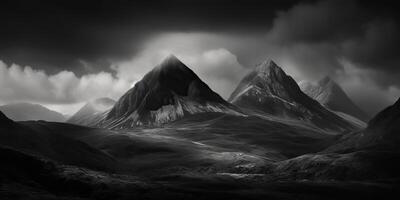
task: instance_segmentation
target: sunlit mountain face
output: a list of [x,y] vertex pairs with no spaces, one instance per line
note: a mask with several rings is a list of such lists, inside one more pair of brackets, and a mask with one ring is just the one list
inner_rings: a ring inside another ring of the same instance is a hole
[[399,122],[400,118],[399,21],[397,4],[388,0],[379,2],[318,0],[260,1],[195,0],[149,1],[5,1],[0,7],[0,127],[0,199],[253,199],[388,199],[399,194],[400,177]]

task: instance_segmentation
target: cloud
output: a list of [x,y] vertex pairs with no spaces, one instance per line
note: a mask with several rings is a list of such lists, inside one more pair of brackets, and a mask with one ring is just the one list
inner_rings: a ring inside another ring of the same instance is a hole
[[400,92],[400,88],[396,86],[392,86],[385,88],[379,87],[374,80],[370,78],[378,73],[375,70],[359,68],[357,65],[345,59],[341,59],[340,61],[343,65],[343,69],[337,71],[335,75],[337,82],[343,87],[346,92],[354,101],[356,103],[372,116],[386,107],[394,103],[399,97]]
[[239,63],[236,56],[226,49],[221,47],[229,38],[218,35],[199,33],[170,33],[160,35],[149,42],[143,49],[129,61],[117,62],[111,66],[116,71],[117,77],[132,81],[137,81],[141,79],[143,75],[149,71],[158,64],[169,54],[174,54],[189,67],[204,81],[215,91],[225,98],[229,96],[240,80],[248,70]]
[[262,49],[298,81],[303,80],[315,81],[326,75],[340,81],[339,83],[354,101],[371,114],[374,114],[388,105],[392,104],[394,99],[400,97],[400,78],[400,70],[399,66],[400,62],[400,44],[398,23],[388,15],[382,15],[378,10],[366,8],[357,1],[340,1],[326,0],[316,2],[300,3],[285,11],[279,11],[269,31],[267,32]]
[[73,72],[67,71],[62,71],[53,75],[49,75],[44,72],[45,71],[35,70],[28,66],[22,67],[13,63],[10,67],[0,60],[0,83],[1,87],[0,94],[0,99],[2,103],[8,103],[18,101],[24,101],[48,104],[70,104],[85,101],[92,99],[106,96],[108,97],[117,98],[126,91],[130,87],[130,83],[122,79],[117,79],[109,73],[104,72],[100,72],[96,74],[88,74],[78,78]]
[[272,28],[268,35],[271,40],[276,43],[286,44],[299,43],[318,43],[328,41],[339,41],[351,35],[357,35],[361,33],[363,28],[362,25],[369,17],[354,1],[338,1],[326,0],[324,1],[318,1],[314,3],[302,3],[298,4],[286,11],[282,11],[278,12],[277,17],[274,19]]

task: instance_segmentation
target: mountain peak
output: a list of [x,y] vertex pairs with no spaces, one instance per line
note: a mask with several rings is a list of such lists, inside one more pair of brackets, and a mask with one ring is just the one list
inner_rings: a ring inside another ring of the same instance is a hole
[[174,54],[170,54],[163,60],[166,61],[180,61]]
[[[223,112],[224,109],[214,108],[215,106],[220,107],[226,107],[230,105],[216,93],[210,89],[208,85],[203,82],[193,71],[172,54],[163,60],[162,62],[149,72],[126,93],[119,99],[107,115],[103,125],[110,127],[130,127],[142,124],[150,125],[153,124],[161,124],[175,120],[187,114],[201,112]],[[114,120],[122,120],[123,118],[126,121],[119,121],[115,125]]]
[[281,96],[284,100],[290,97],[289,93],[296,93],[296,90],[300,90],[297,85],[295,81],[289,76],[271,59],[267,59],[267,60],[257,65],[255,69],[244,77],[238,86],[235,90],[231,95],[229,99],[232,102],[240,96],[244,94],[243,91],[251,87],[255,87],[262,91],[267,93],[270,95],[274,95]]
[[340,117],[326,109],[317,102],[302,92],[294,79],[288,75],[273,61],[269,59],[259,65],[251,72],[245,76],[231,95],[229,101],[235,105],[254,110],[257,112],[261,111],[272,115],[310,121],[316,124],[317,126],[333,130],[353,130],[355,127]]
[[255,71],[259,74],[269,75],[271,72],[278,73],[284,73],[282,69],[271,59],[268,59],[256,66]]
[[181,68],[187,68],[187,66],[178,59],[175,55],[171,54],[162,60],[162,62],[154,69],[163,69],[176,67]]

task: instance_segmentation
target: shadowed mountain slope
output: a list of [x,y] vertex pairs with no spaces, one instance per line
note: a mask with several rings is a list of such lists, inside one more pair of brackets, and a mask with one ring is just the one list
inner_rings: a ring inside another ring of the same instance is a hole
[[117,101],[113,107],[107,114],[104,120],[99,123],[100,126],[111,128],[126,128],[144,125],[161,125],[188,115],[197,113],[214,112],[240,114],[232,108],[235,108],[228,103],[212,90],[190,69],[173,55],[169,55],[164,61],[149,72]]
[[368,148],[379,148],[388,149],[392,151],[399,151],[400,149],[398,145],[400,141],[400,98],[399,100],[379,113],[369,121],[367,128],[364,130],[345,135],[334,145],[327,150],[332,151],[345,151],[358,150]]

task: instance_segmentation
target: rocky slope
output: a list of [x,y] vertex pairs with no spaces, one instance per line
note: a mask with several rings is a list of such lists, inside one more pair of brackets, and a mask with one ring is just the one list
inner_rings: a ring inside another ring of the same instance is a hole
[[271,60],[268,60],[257,66],[254,70],[244,77],[236,89],[231,95],[228,101],[240,107],[281,117],[309,122],[322,129],[338,131],[339,132],[356,130],[357,126],[347,121],[330,111],[314,100],[302,92],[296,82],[289,76],[275,63]]
[[335,81],[328,77],[325,77],[319,81],[315,84],[310,82],[301,82],[299,85],[303,92],[309,96],[328,108],[334,111],[346,113],[359,119],[365,122],[369,121],[369,116],[356,105],[347,95],[343,90]]
[[143,79],[136,83],[134,87],[128,91],[121,97],[98,125],[103,127],[112,128],[126,128],[145,125],[161,125],[176,120],[185,116],[198,113],[211,112],[239,114],[232,106],[213,91],[190,69],[173,55],[171,55],[143,77]]

